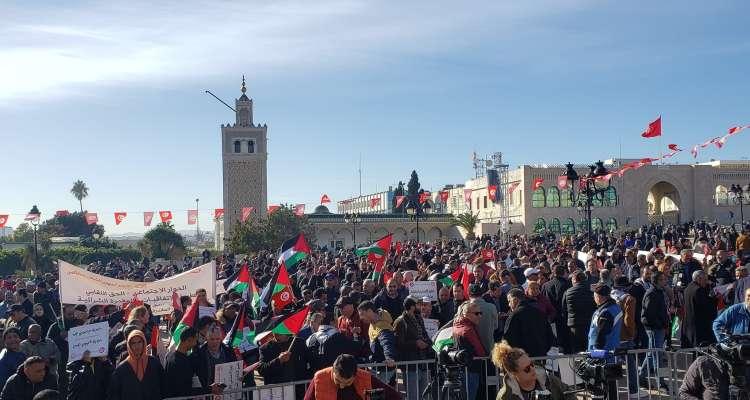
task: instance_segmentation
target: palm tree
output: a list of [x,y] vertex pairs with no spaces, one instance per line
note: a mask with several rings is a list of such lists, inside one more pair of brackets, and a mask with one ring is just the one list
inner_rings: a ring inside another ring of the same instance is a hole
[[451,221],[451,225],[459,227],[467,232],[466,237],[467,240],[475,240],[475,230],[476,226],[479,222],[478,213],[475,215],[467,211],[467,212],[453,216]]
[[82,214],[83,212],[82,200],[88,196],[88,191],[89,189],[83,181],[79,179],[74,184],[70,191],[79,202],[81,211]]

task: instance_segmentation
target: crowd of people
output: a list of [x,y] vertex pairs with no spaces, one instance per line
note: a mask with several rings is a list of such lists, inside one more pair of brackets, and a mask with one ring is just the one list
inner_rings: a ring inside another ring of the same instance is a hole
[[[152,399],[222,393],[225,387],[214,379],[215,365],[243,360],[243,387],[309,380],[295,388],[296,398],[321,399],[336,391],[339,399],[362,399],[363,388],[387,389],[388,398],[399,398],[398,387],[410,399],[419,398],[436,371],[430,366],[396,366],[399,362],[436,359],[436,349],[424,319],[437,320],[440,327],[452,327],[455,346],[472,357],[465,376],[469,400],[488,397],[486,377],[494,364],[504,374],[498,399],[524,399],[530,391],[548,387],[555,398],[563,398],[559,380],[540,371],[530,358],[545,356],[554,348],[566,354],[598,349],[693,348],[721,340],[723,335],[749,330],[750,280],[746,264],[750,255],[750,230],[699,222],[664,226],[655,224],[620,233],[598,231],[590,238],[585,235],[561,236],[549,232],[536,235],[486,236],[471,242],[444,240],[437,243],[404,242],[392,245],[382,271],[376,271],[367,257],[356,257],[352,249],[315,249],[290,272],[295,301],[280,309],[273,304],[261,313],[246,306],[242,293],[230,291],[208,299],[205,289],[180,297],[180,306],[169,316],[153,316],[148,305],[106,305],[60,304],[55,271],[29,279],[6,277],[0,289],[0,319],[4,319],[0,357],[0,400],[66,399]],[[178,263],[112,261],[85,266],[89,271],[120,279],[151,281],[168,277],[214,259],[219,279],[235,280],[240,267],[246,264],[257,287],[266,286],[279,264],[275,248],[249,256],[210,253]],[[302,306],[311,311],[303,329],[296,334],[272,333],[256,348],[241,353],[224,340],[242,309],[255,323],[256,333]],[[67,333],[72,327],[106,321],[111,327],[108,354],[69,362]],[[639,386],[668,388],[664,381],[649,381],[659,367],[661,357],[651,352],[642,360],[628,355],[629,394],[635,398],[643,393]],[[193,301],[215,309],[215,315],[204,315],[188,327],[174,333],[184,312]],[[437,300],[409,295],[410,281],[436,280]],[[371,375],[356,365],[369,362],[386,364]],[[165,349],[162,341],[174,334],[179,336],[178,346]],[[463,270],[460,280],[447,280]]]

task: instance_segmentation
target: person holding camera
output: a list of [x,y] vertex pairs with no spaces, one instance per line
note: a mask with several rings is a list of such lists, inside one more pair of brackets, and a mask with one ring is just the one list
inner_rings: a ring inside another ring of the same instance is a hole
[[461,304],[458,310],[458,314],[453,324],[453,338],[456,344],[457,350],[464,350],[469,354],[471,361],[467,367],[466,382],[468,391],[468,395],[467,399],[474,400],[479,389],[480,375],[483,370],[483,360],[474,358],[487,356],[487,352],[483,345],[478,331],[478,327],[482,314],[479,306],[474,300],[470,300]]
[[729,375],[723,361],[711,356],[701,355],[689,366],[679,390],[679,399],[684,400],[725,400],[729,399]]
[[542,368],[537,369],[528,355],[523,349],[511,347],[507,342],[503,341],[494,345],[492,352],[492,361],[503,373],[503,384],[496,396],[496,400],[523,400],[531,398],[536,394],[536,398],[541,398],[545,394],[547,399],[560,400],[571,397],[564,394],[564,386],[559,379],[549,374]]
[[332,367],[328,367],[316,372],[304,396],[304,400],[355,400],[368,398],[368,392],[377,391],[382,393],[381,399],[386,400],[402,399],[402,395],[378,379],[368,371],[358,368],[356,359],[351,354],[341,354],[335,360]]
[[738,303],[727,308],[713,321],[713,331],[716,338],[719,343],[726,342],[732,334],[746,334],[750,333],[750,288],[744,289],[744,303]]

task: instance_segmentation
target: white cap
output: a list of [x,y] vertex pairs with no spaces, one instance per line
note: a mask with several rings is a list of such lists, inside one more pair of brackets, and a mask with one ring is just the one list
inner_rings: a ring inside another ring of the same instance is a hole
[[528,278],[530,276],[534,274],[538,274],[540,273],[539,269],[535,268],[528,268],[524,270],[524,276]]

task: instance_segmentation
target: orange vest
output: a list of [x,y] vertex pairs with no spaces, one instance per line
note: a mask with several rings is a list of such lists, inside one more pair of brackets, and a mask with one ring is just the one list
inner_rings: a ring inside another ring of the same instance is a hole
[[[337,398],[338,386],[334,383],[332,373],[332,367],[328,367],[315,373],[313,380],[314,390],[316,400],[332,400]],[[365,391],[372,389],[372,377],[370,373],[361,369],[357,368],[353,384],[356,392],[361,399],[365,399]]]

